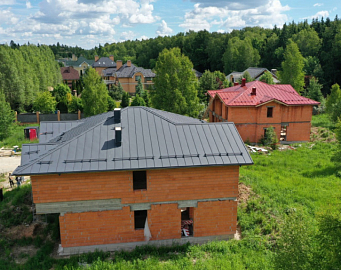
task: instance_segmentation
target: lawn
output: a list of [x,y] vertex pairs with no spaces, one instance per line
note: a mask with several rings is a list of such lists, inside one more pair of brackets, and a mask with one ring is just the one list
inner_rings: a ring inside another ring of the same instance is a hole
[[[19,265],[8,255],[0,255],[0,269],[62,269],[66,270],[77,269],[259,269],[340,269],[341,253],[341,224],[340,209],[341,187],[341,168],[330,161],[331,156],[335,153],[338,145],[334,142],[315,142],[295,145],[293,149],[282,151],[276,150],[267,155],[256,153],[252,154],[255,165],[240,168],[240,182],[250,189],[248,200],[240,203],[238,211],[238,222],[241,229],[242,239],[238,240],[212,242],[201,246],[189,245],[157,248],[149,246],[138,248],[131,252],[117,252],[112,254],[103,252],[91,253],[64,259],[56,259],[49,256],[53,248],[53,242],[46,240],[39,242],[41,247],[35,256],[29,259],[25,264]],[[0,254],[10,254],[18,243],[0,241]],[[57,240],[58,219],[51,215],[49,224],[53,236],[47,239]],[[12,197],[15,203],[20,203],[17,190],[5,194],[6,204]],[[313,118],[316,123],[322,122],[328,129],[332,128],[332,124],[326,124],[325,119],[321,119],[321,115]],[[1,203],[0,208],[0,220],[3,220],[8,205]],[[78,263],[90,263],[89,268],[85,268]],[[14,217],[12,222],[16,224],[21,221]],[[30,243],[36,244],[37,240],[29,239]]]
[[[22,144],[35,143],[39,142],[37,141],[39,140],[31,141],[24,138],[24,128],[33,125],[21,125],[15,124],[14,123],[13,128],[11,135],[7,138],[1,141],[0,142],[0,148],[2,147],[9,148],[13,148],[13,146],[18,145],[20,149],[22,145]],[[38,124],[34,124],[34,126],[39,126]]]

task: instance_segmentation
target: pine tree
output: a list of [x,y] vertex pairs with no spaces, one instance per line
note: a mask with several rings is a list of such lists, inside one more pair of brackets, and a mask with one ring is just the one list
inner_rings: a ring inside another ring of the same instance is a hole
[[120,104],[121,108],[124,108],[129,106],[130,102],[130,97],[129,93],[125,92],[123,92],[122,99],[121,103]]
[[331,89],[331,94],[327,97],[326,104],[326,111],[330,116],[331,120],[332,119],[335,123],[341,115],[341,90],[338,84],[334,84]]
[[90,116],[95,115],[106,112],[108,109],[108,92],[105,84],[102,79],[98,74],[94,68],[90,68],[84,77],[84,89],[82,93],[82,98],[84,110],[83,109],[85,116]]
[[138,82],[136,89],[136,93],[134,94],[141,96],[142,96],[142,95],[144,91],[143,86],[141,81],[141,77],[140,79],[139,77]]
[[308,89],[308,98],[312,99],[316,101],[321,102],[325,99],[324,98],[321,91],[322,87],[322,85],[318,83],[318,80],[314,78],[313,77],[310,81],[310,83]]

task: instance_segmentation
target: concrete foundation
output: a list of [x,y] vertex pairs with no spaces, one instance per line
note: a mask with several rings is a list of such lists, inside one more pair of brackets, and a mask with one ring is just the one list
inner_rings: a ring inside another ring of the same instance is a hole
[[187,243],[194,244],[203,244],[212,241],[225,240],[229,240],[234,238],[234,234],[229,234],[227,235],[210,236],[202,237],[190,237],[175,239],[160,240],[152,241],[134,242],[113,244],[84,246],[63,248],[61,244],[58,250],[58,254],[61,256],[73,255],[78,254],[90,252],[94,252],[95,250],[110,251],[116,251],[123,250],[130,251],[139,246],[149,245],[158,246],[170,246],[174,244],[178,244],[182,245]]

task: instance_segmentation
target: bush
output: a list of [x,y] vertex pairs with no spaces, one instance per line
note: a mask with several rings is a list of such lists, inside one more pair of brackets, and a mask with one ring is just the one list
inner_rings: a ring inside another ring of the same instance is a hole
[[53,97],[49,91],[39,92],[33,104],[33,108],[35,112],[36,111],[43,113],[49,113],[54,112],[57,104],[55,97]]

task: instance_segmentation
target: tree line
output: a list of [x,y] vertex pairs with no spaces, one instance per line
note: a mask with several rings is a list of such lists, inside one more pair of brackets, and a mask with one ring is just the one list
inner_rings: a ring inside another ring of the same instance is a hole
[[310,25],[306,20],[302,22],[284,24],[281,29],[276,26],[271,29],[266,29],[259,27],[247,27],[240,30],[234,30],[230,33],[211,33],[205,30],[197,32],[191,31],[171,36],[153,38],[146,40],[139,40],[100,45],[90,50],[83,50],[77,46],[73,48],[63,45],[56,45],[50,46],[57,57],[66,51],[70,56],[73,52],[78,55],[82,54],[85,58],[94,59],[94,55],[103,56],[114,55],[115,59],[125,60],[131,60],[138,66],[154,69],[160,52],[164,49],[170,49],[177,46],[184,55],[188,56],[196,70],[202,72],[206,70],[223,72],[227,74],[233,71],[243,71],[249,67],[254,66],[264,67],[268,69],[275,69],[282,70],[281,64],[284,59],[284,52],[290,39],[296,43],[304,59],[304,69],[305,75],[316,77],[323,86],[322,92],[325,96],[329,93],[331,85],[335,83],[341,84],[341,41],[341,22],[336,15],[333,21],[329,19],[313,19]]
[[53,87],[58,83],[62,81],[62,78],[59,66],[55,59],[53,52],[47,45],[38,46],[32,45],[14,46],[12,43],[12,46],[0,45],[0,90],[4,95],[6,100],[10,105],[11,109],[21,112],[28,111],[32,111],[35,98],[41,92],[48,91],[48,87]]

